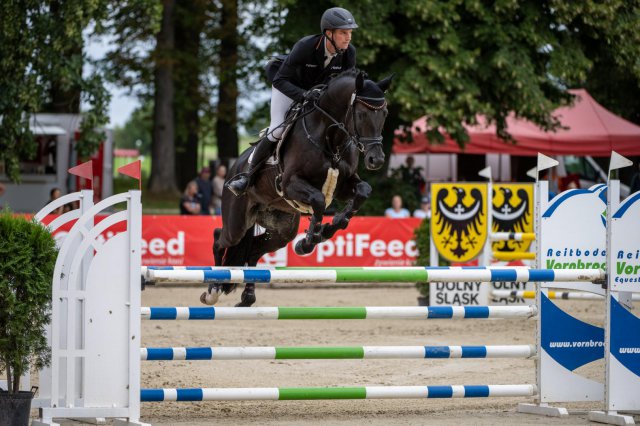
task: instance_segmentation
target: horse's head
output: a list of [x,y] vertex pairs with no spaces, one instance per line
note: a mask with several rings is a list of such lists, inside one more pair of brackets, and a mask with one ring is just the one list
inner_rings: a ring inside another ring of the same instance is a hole
[[385,156],[382,144],[382,133],[385,120],[388,113],[387,108],[387,103],[384,96],[385,91],[389,88],[393,75],[386,78],[378,82],[366,79],[362,72],[356,78],[356,86],[353,115],[353,129],[358,147],[364,154],[365,167],[370,170],[377,170],[384,164]]
[[359,71],[348,71],[339,75],[330,82],[325,93],[321,98],[319,103],[322,108],[328,111],[337,119],[342,120],[350,136],[364,156],[365,167],[370,170],[377,170],[383,165],[385,157],[382,145],[382,132],[385,119],[387,115],[387,105],[384,94],[390,85],[393,76],[388,77],[377,83],[366,78],[366,73]]

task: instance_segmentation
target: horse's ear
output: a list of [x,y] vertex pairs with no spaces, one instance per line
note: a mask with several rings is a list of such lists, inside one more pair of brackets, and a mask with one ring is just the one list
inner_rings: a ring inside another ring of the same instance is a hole
[[358,72],[357,76],[356,77],[356,92],[358,92],[362,90],[364,86],[364,83],[366,75],[364,72]]
[[386,92],[390,86],[393,78],[394,78],[395,74],[396,73],[391,74],[391,75],[376,83],[379,88],[384,92]]

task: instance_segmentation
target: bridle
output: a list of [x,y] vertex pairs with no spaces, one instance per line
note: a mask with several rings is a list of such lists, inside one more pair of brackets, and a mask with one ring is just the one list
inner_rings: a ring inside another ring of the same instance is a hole
[[[302,123],[307,139],[315,146],[329,154],[334,164],[338,164],[347,149],[354,143],[360,152],[364,153],[367,147],[378,145],[382,145],[383,136],[361,136],[358,131],[354,106],[356,102],[361,104],[370,110],[376,111],[384,109],[387,105],[385,98],[377,98],[357,96],[354,90],[351,96],[350,102],[342,122],[338,121],[328,112],[319,105],[317,100],[313,102],[312,109],[307,112],[302,114]],[[305,116],[314,110],[317,110],[327,117],[332,123],[325,130],[325,145],[321,146],[312,136],[308,130],[306,123]],[[334,153],[325,147],[330,146],[329,136],[328,131],[334,127],[343,132],[347,137],[346,143],[342,144],[342,148],[339,147]],[[354,134],[350,133],[345,124],[348,120],[351,113]],[[381,102],[379,106],[373,104]]]

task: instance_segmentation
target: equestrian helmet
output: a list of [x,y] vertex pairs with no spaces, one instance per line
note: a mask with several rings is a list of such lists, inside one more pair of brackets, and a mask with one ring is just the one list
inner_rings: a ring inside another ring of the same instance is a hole
[[358,26],[352,14],[346,9],[338,7],[334,7],[326,10],[323,14],[321,20],[321,31],[323,34],[325,30],[346,29],[356,29]]

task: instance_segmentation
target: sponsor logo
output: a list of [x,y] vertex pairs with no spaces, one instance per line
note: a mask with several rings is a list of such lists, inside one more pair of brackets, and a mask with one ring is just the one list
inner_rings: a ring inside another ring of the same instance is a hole
[[601,248],[589,249],[582,249],[575,247],[566,247],[562,248],[549,248],[546,252],[547,259],[545,260],[547,269],[606,269],[606,250]]
[[600,347],[604,347],[604,341],[598,341],[590,340],[588,341],[572,341],[574,342],[566,341],[553,341],[549,342],[549,348],[587,348]]
[[[387,241],[380,239],[372,239],[371,234],[359,234],[347,233],[324,242],[318,245],[314,253],[319,264],[323,264],[335,256],[340,257],[370,257],[378,258],[382,263],[375,262],[377,266],[390,266],[394,265],[402,266],[406,266],[406,258],[415,258],[418,254],[414,239],[405,241],[396,239]],[[304,238],[305,234],[299,234],[291,244],[294,246],[297,241]]]
[[318,67],[318,65],[316,64],[305,64],[306,67],[313,68]]

